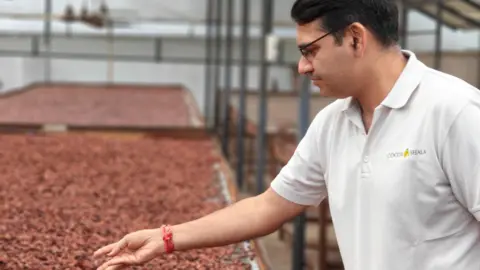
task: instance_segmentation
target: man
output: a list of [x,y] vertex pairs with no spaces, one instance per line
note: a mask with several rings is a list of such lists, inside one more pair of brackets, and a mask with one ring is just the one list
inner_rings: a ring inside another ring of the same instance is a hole
[[[288,164],[284,167],[266,192],[256,197],[247,199],[200,219],[172,227],[175,250],[184,250],[225,245],[265,235],[274,231],[283,223],[304,211],[306,207],[319,205],[327,195],[345,270],[480,270],[480,105],[480,95],[477,89],[455,77],[430,69],[420,62],[412,52],[400,50],[398,46],[398,12],[393,0],[296,0],[290,13],[297,24],[297,39],[302,56],[299,62],[299,72],[310,75],[323,94],[340,98],[317,114]],[[163,231],[158,229],[133,232],[118,242],[100,249],[95,256],[110,253],[111,257],[100,269],[120,269],[116,267],[146,262],[164,252]]]

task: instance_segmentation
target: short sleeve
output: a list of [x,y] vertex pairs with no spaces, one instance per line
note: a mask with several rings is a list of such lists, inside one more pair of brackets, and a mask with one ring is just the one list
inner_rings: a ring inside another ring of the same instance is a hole
[[322,156],[319,148],[320,132],[319,119],[314,119],[303,138],[298,145],[294,153],[286,165],[280,171],[271,184],[272,189],[281,196],[288,200],[301,205],[314,206],[318,206],[327,195],[324,176],[324,170],[322,164]]
[[444,171],[450,182],[453,192],[460,203],[464,205],[477,220],[480,221],[480,104],[476,103],[468,103],[460,112],[455,119],[448,132],[441,155],[441,160]]

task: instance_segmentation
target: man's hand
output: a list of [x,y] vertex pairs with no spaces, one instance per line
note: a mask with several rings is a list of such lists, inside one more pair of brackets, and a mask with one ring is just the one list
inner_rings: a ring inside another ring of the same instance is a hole
[[[274,232],[280,225],[296,216],[305,210],[307,206],[296,204],[285,199],[270,189],[258,196],[242,200],[232,205],[212,213],[196,220],[172,226],[173,242],[177,251],[223,246],[259,237]],[[153,230],[142,230],[128,234],[118,242],[104,247],[95,252],[94,257],[105,255],[112,257],[97,270],[118,270],[133,265],[141,265],[161,255],[164,251],[163,234],[161,228]]]
[[103,247],[98,250],[94,253],[94,257],[107,256],[111,258],[97,269],[99,270],[116,270],[123,269],[128,266],[135,265],[140,265],[148,262],[160,255],[164,251],[164,247],[161,229],[153,229],[149,230],[141,230],[128,234],[117,242]]

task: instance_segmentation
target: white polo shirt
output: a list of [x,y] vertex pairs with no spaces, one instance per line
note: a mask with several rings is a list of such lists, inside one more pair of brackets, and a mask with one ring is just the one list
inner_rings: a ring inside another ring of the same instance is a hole
[[327,195],[339,246],[346,270],[480,270],[480,160],[480,91],[462,80],[429,68],[419,61],[411,51],[403,51],[409,58],[408,64],[390,93],[375,111],[372,127],[367,135],[364,130],[359,109],[351,98],[337,100],[317,114],[310,126],[306,135],[287,164],[271,184],[272,189],[288,200],[303,205],[319,205]]

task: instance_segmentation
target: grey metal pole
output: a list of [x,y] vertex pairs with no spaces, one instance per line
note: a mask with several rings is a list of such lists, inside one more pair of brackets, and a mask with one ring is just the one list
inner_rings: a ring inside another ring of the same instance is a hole
[[260,46],[261,56],[260,78],[259,97],[259,119],[258,124],[257,145],[257,173],[256,178],[257,194],[264,192],[264,183],[266,159],[266,153],[265,149],[266,143],[267,115],[267,92],[269,73],[269,64],[267,60],[266,50],[267,42],[267,36],[272,32],[273,16],[273,12],[274,4],[273,0],[263,0],[262,36],[261,47]]
[[477,56],[477,88],[480,88],[480,33],[479,31],[478,35]]
[[212,92],[213,88],[212,87],[212,70],[213,40],[213,14],[214,5],[215,0],[207,0],[206,3],[206,46],[205,69],[205,88],[204,113],[206,120],[207,129],[211,129],[213,125],[212,98],[214,95]]
[[[215,58],[214,63],[215,61],[214,84],[214,92],[216,97],[220,97],[220,89],[219,91],[220,83],[221,66],[222,58],[221,60],[222,40],[222,26],[223,0],[217,0],[216,11],[216,27],[215,54]],[[220,121],[220,99],[215,98],[216,101],[214,105],[214,121],[215,131],[219,127]]]
[[246,95],[248,84],[248,74],[249,42],[250,0],[243,0],[242,13],[242,37],[241,48],[240,71],[240,96],[238,114],[237,141],[237,150],[238,158],[236,174],[237,183],[239,188],[243,190],[245,150],[244,139],[246,127]]
[[408,26],[409,28],[408,21],[408,17],[409,9],[407,6],[406,0],[402,0],[402,13],[401,30],[402,28],[401,35],[401,46],[402,48],[406,48],[408,45]]
[[233,34],[234,12],[234,0],[227,0],[226,27],[225,61],[225,80],[224,93],[222,96],[223,100],[222,101],[222,149],[226,159],[229,160],[229,148],[230,126],[230,94],[232,90],[232,66],[233,48],[232,50],[233,42]]
[[[293,257],[292,264],[293,262],[292,269],[295,270],[303,270],[305,262],[304,254],[305,246],[305,229],[306,217],[304,212],[295,218],[294,223],[294,234],[292,256]],[[303,138],[307,131],[310,121],[310,94],[311,96],[310,87],[310,81],[307,76],[303,76],[301,88],[300,92],[299,109],[299,118],[298,143]]]
[[443,22],[441,18],[443,13],[443,0],[437,0],[437,7],[435,37],[435,51],[434,68],[438,70],[440,70],[442,65],[442,30]]
[[45,78],[44,79],[46,83],[50,83],[51,81],[51,56],[50,58],[51,52],[51,26],[52,8],[53,10],[52,4],[52,0],[45,0],[45,8],[44,29],[44,43],[47,54],[44,59],[44,74]]

